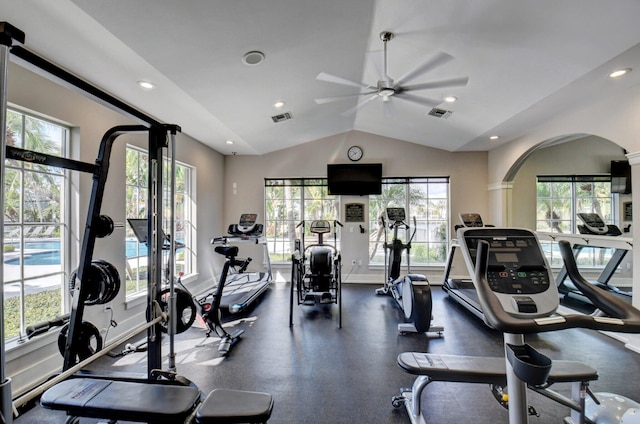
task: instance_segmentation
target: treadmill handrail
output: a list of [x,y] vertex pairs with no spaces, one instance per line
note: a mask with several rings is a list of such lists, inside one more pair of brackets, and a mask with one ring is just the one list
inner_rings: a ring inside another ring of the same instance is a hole
[[599,302],[606,307],[603,312],[610,313],[612,317],[603,317],[579,314],[557,315],[540,318],[525,318],[515,317],[507,313],[502,306],[498,298],[490,288],[487,278],[487,272],[489,260],[489,243],[483,240],[478,242],[475,271],[478,296],[486,323],[497,330],[505,333],[522,334],[545,332],[579,327],[584,328],[625,333],[640,333],[640,311],[629,304],[619,299],[614,299],[609,293],[587,282],[579,273],[570,246],[567,242],[560,242],[562,256],[571,280],[591,299],[606,299],[606,302]]

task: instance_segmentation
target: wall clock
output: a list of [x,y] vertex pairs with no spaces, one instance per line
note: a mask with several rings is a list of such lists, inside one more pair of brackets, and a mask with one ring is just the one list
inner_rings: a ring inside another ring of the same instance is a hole
[[363,149],[359,146],[354,145],[354,146],[349,147],[348,152],[348,158],[352,161],[356,161],[360,160],[363,156]]

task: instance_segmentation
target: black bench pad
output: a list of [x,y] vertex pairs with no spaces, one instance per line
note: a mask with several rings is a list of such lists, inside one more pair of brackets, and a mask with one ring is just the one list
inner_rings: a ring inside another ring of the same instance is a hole
[[248,423],[267,422],[271,414],[273,407],[273,400],[270,394],[257,392],[233,390],[229,389],[214,389],[208,396],[196,412],[195,422],[199,424],[217,423]]
[[126,421],[174,423],[183,422],[190,415],[200,399],[200,392],[197,388],[189,386],[170,385],[155,383],[102,380],[87,378],[75,378],[60,382],[44,392],[41,398],[41,404],[44,408],[67,411],[68,415],[83,417],[101,418]]
[[[472,383],[481,383],[506,385],[506,372],[505,359],[498,357],[481,357],[431,354],[416,352],[404,352],[398,356],[397,363],[408,374],[429,376],[432,381],[438,381]],[[551,384],[571,382],[593,381],[598,379],[598,374],[596,370],[580,362],[559,360],[554,360],[547,382]]]

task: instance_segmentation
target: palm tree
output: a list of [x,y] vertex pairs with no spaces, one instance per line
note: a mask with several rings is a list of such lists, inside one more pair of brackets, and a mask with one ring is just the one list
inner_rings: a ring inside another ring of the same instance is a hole
[[[9,169],[24,169],[23,173],[5,168],[5,217],[11,222],[19,222],[21,215],[23,222],[55,222],[60,220],[60,195],[59,176],[62,172],[57,172],[46,166],[36,165],[13,160],[9,160],[5,163]],[[62,149],[61,140],[52,139],[49,135],[53,128],[58,128],[44,121],[9,110],[7,114],[7,126],[6,131],[7,145],[22,147],[26,149],[53,155],[60,155]],[[21,200],[21,186],[24,197],[23,202],[25,209],[21,212],[20,208]]]

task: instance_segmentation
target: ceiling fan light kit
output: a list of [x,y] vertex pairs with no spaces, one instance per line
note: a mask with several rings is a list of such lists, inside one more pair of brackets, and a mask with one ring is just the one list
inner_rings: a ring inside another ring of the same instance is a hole
[[[390,31],[383,31],[378,35],[383,43],[384,63],[383,69],[379,76],[379,80],[374,84],[368,84],[351,80],[324,72],[319,73],[316,79],[321,81],[360,88],[362,92],[333,97],[315,99],[316,104],[325,104],[360,96],[369,96],[350,109],[342,113],[343,116],[348,116],[353,114],[358,110],[378,98],[382,99],[385,110],[385,116],[390,116],[390,111],[388,106],[392,99],[397,99],[433,109],[444,101],[445,96],[441,95],[439,99],[424,97],[410,93],[415,91],[441,88],[465,86],[468,82],[468,77],[459,77],[436,81],[407,85],[428,72],[453,60],[452,56],[442,52],[438,53],[426,61],[411,70],[396,80],[388,76],[387,49],[387,43],[394,38],[394,33]],[[453,98],[457,100],[455,96],[447,95],[447,98]]]

